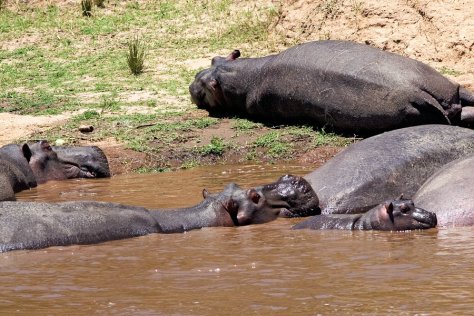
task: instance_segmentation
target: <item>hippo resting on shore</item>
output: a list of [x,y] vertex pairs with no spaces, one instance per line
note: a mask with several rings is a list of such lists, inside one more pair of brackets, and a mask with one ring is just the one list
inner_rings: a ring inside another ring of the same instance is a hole
[[53,149],[47,141],[40,141],[33,144],[26,144],[22,145],[10,144],[0,148],[0,201],[7,200],[14,200],[16,192],[35,187],[40,184],[50,180],[59,180],[75,178],[98,178],[110,176],[109,166],[106,158],[102,150],[95,146],[67,147],[56,147]]
[[[393,199],[403,194],[406,198],[411,198],[428,178],[444,165],[454,160],[474,153],[474,130],[448,125],[423,125],[391,131],[365,139],[346,148],[319,168],[305,176],[301,181],[306,180],[310,185],[319,198],[319,205],[322,214],[350,214],[363,213],[384,201]],[[289,176],[284,176],[275,182],[256,188],[266,197],[268,204],[279,205],[286,203],[279,192],[289,192],[299,186],[298,181],[288,181]],[[291,208],[298,209],[298,213],[305,213],[306,199],[297,200],[293,199]],[[432,211],[429,207],[423,204],[415,204],[419,207]],[[414,203],[421,203],[416,198]]]
[[444,166],[431,176],[414,195],[413,199],[419,206],[436,213],[439,227],[447,227],[474,226],[474,154],[466,157],[456,160]]
[[0,252],[22,249],[37,249],[52,246],[61,246],[75,244],[89,244],[138,236],[154,233],[177,233],[205,227],[226,226],[235,226],[264,223],[276,219],[280,212],[280,208],[275,208],[267,204],[265,199],[254,189],[244,190],[235,184],[229,184],[222,193],[214,194],[204,193],[204,200],[194,207],[164,210],[150,210],[140,207],[129,206],[112,203],[83,201],[58,203],[16,202],[0,202]]
[[436,214],[414,206],[413,200],[400,199],[388,201],[377,206],[364,213],[358,214],[330,214],[314,216],[292,227],[295,229],[305,229],[322,230],[329,229],[352,230],[372,230],[395,231],[401,231],[434,228],[437,224]]
[[[425,124],[459,124],[461,119],[461,108],[465,106],[474,106],[474,95],[458,84],[451,81],[424,63],[369,46],[348,41],[326,40],[306,43],[288,49],[278,54],[259,58],[239,58],[240,52],[236,50],[226,58],[218,57],[213,58],[211,67],[196,74],[194,82],[189,87],[192,101],[200,108],[208,110],[212,114],[242,114],[265,121],[278,121],[286,123],[293,121],[301,121],[319,126],[328,125],[340,131],[373,134],[403,127]],[[473,118],[463,116],[468,120]]]

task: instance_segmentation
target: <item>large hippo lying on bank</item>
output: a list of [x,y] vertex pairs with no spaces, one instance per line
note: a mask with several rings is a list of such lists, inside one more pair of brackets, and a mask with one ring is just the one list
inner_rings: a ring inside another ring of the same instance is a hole
[[435,173],[427,180],[413,197],[414,201],[420,206],[437,214],[438,222],[438,226],[445,227],[474,226],[474,154],[470,156],[458,159],[444,166]]
[[0,252],[21,249],[37,249],[52,246],[61,246],[75,244],[89,244],[144,235],[152,233],[177,233],[205,227],[226,226],[236,226],[269,222],[277,218],[281,209],[267,205],[265,198],[253,189],[245,190],[234,184],[230,184],[219,194],[204,194],[204,200],[194,207],[169,210],[150,210],[143,208],[103,202],[79,202],[51,203],[19,202],[0,202]]
[[413,201],[399,198],[399,199],[385,202],[364,213],[356,214],[329,214],[313,216],[310,218],[293,226],[293,229],[307,229],[322,230],[329,229],[352,230],[372,230],[395,231],[401,231],[434,228],[437,224],[436,214],[414,206]]
[[[278,54],[260,58],[238,58],[241,52],[235,51],[226,58],[216,56],[212,61],[212,67],[198,73],[189,88],[192,100],[198,107],[208,110],[212,114],[243,114],[266,121],[302,121],[321,126],[329,125],[340,131],[372,134],[403,127],[425,124],[459,124],[461,119],[461,107],[466,106],[474,106],[474,95],[421,62],[365,45],[347,41],[328,40],[305,43],[286,50]],[[465,120],[473,119],[468,116],[463,116]]]
[[107,159],[104,154],[99,148],[94,146],[86,147],[56,147],[53,149],[47,141],[40,141],[33,144],[25,144],[21,146],[14,144],[7,145],[0,148],[0,201],[5,200],[14,200],[14,193],[27,189],[35,187],[40,184],[50,180],[58,180],[76,178],[92,178],[109,177],[110,173]]
[[[456,159],[474,153],[474,130],[455,126],[441,125],[422,125],[388,132],[368,138],[350,146],[319,168],[304,177],[318,196],[322,214],[347,214],[364,213],[383,201],[392,199],[403,194],[408,198],[412,197],[429,177],[444,165]],[[285,202],[279,193],[283,191],[290,192],[296,186],[295,182],[287,181],[288,176],[284,176],[275,183],[269,184],[258,188],[267,199],[268,203],[278,205]],[[305,199],[298,201],[293,199],[293,205],[301,205],[298,211],[304,213]],[[419,207],[432,211],[428,206],[415,204]]]

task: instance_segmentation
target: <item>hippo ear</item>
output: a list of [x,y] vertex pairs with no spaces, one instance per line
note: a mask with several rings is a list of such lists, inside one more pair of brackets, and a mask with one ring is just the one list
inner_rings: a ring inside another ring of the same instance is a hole
[[210,194],[210,192],[206,189],[204,188],[202,191],[203,198],[206,199]]
[[23,144],[22,149],[23,156],[25,157],[28,162],[29,162],[32,156],[32,153],[30,148],[27,143]]
[[239,224],[237,217],[238,213],[238,205],[233,199],[229,199],[223,203],[223,206],[230,216],[235,226],[238,226]]
[[387,206],[387,204],[385,205],[388,216],[389,214],[390,219],[392,222],[393,223],[394,223],[394,219],[393,212],[394,207],[392,202],[390,202]]
[[232,61],[240,57],[241,54],[240,51],[236,49],[237,50],[235,50],[229,54],[226,58],[227,61]]
[[398,196],[397,200],[402,200],[404,196],[404,193],[401,193],[399,197]]
[[211,79],[209,82],[209,86],[214,93],[219,87],[219,84],[217,80],[215,79]]
[[261,197],[259,193],[254,189],[249,189],[247,193],[248,197],[256,204],[259,202]]

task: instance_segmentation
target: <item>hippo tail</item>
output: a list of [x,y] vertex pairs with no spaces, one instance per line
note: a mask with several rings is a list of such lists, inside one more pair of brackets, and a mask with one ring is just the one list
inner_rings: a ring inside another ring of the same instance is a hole
[[469,106],[474,106],[474,94],[465,88],[464,87],[460,87],[459,90],[459,97],[462,107]]

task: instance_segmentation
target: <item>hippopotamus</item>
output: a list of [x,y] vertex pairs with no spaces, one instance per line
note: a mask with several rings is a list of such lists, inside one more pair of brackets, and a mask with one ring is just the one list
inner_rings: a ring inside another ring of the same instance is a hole
[[313,216],[293,226],[292,229],[305,229],[322,230],[329,229],[352,230],[368,230],[399,231],[414,230],[434,228],[437,224],[436,214],[414,206],[412,199],[400,199],[384,202],[364,213],[356,214],[330,214]]
[[201,228],[223,226],[228,227],[263,223],[271,221],[278,217],[279,209],[268,205],[264,197],[259,194],[255,189],[244,190],[232,182],[222,192],[215,194],[210,194],[204,191],[204,201],[192,207],[162,210],[153,210],[139,207],[103,202],[81,201],[57,203],[27,202],[0,202],[0,252],[22,249],[37,249],[52,246],[62,246],[76,244],[90,244],[145,235],[153,233],[178,233]]
[[210,68],[198,72],[189,88],[192,101],[199,108],[207,110],[212,115],[239,114],[263,121],[275,121],[289,123],[294,121],[309,123],[316,126],[332,126],[335,130],[348,133],[373,134],[404,127],[425,124],[460,124],[462,106],[474,106],[474,95],[458,84],[453,82],[429,66],[421,62],[359,43],[336,40],[323,40],[302,44],[285,50],[278,54],[257,58],[238,58],[241,54],[237,49],[227,57],[214,57]]
[[[444,165],[456,159],[474,153],[474,130],[456,126],[442,125],[421,125],[383,133],[363,140],[349,146],[316,170],[306,175],[302,179],[307,181],[318,197],[321,214],[353,214],[366,212],[383,201],[393,199],[403,194],[408,198],[412,197],[429,177]],[[279,197],[278,191],[290,192],[298,183],[278,180],[277,184],[273,183],[261,186],[258,190],[266,197],[269,202],[278,205],[286,201]],[[299,213],[306,213],[306,199],[293,199],[292,208],[297,209]],[[421,204],[417,206],[432,211],[429,207]]]
[[426,209],[436,213],[439,227],[449,227],[474,226],[474,155],[470,155],[451,162],[445,165],[431,176],[419,189],[413,197],[416,204]]
[[101,149],[95,146],[67,147],[55,147],[54,150],[47,141],[40,141],[35,143],[22,145],[10,144],[0,148],[0,200],[14,200],[14,193],[27,189],[35,187],[40,184],[50,180],[59,180],[75,178],[91,178],[110,177],[110,171],[107,159]]

